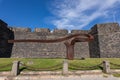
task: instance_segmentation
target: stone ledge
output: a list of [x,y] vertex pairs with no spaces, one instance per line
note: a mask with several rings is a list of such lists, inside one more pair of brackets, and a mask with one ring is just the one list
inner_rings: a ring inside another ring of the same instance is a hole
[[[5,75],[1,75],[2,74],[7,74],[9,73],[10,75],[10,71],[6,72],[0,72],[0,79],[1,80],[40,80],[38,79],[43,80],[51,80],[49,79],[54,80],[52,79],[59,80],[75,80],[73,79],[78,80],[80,79],[85,80],[87,79],[88,80],[88,79],[93,80],[94,77],[95,80],[99,77],[100,78],[102,78],[98,80],[103,80],[103,78],[106,80],[107,77],[107,79],[109,78],[111,80],[115,80],[113,79],[117,80],[120,79],[120,78],[115,77],[111,74],[105,74],[101,72],[103,71],[99,70],[88,70],[86,71],[69,71],[69,75],[65,76],[61,74],[63,72],[61,71],[41,71],[39,72],[35,71],[37,72],[33,71],[27,71],[21,72],[21,74],[17,76]],[[120,72],[120,70],[113,70],[113,72]]]
[[[62,71],[24,71],[20,73],[21,76],[28,75],[62,75]],[[86,75],[91,74],[103,74],[102,70],[86,70],[82,71],[78,70],[76,71],[69,71],[68,74],[71,75],[77,75],[80,74],[78,75],[84,74],[88,74]],[[0,72],[0,76],[3,76],[6,75],[4,76],[9,75],[11,74],[11,71],[7,71],[3,72]],[[118,69],[112,69],[111,72],[114,73],[120,73],[120,70]]]
[[96,75],[96,74],[92,75],[80,75],[74,76],[76,75],[66,76],[61,76],[63,75],[57,76],[52,75],[54,76],[28,76],[30,75],[26,76],[22,76],[12,77],[0,77],[0,80],[119,80],[120,78],[116,77],[112,76],[114,75],[109,75],[105,74],[107,75],[101,74],[97,75],[99,74]]

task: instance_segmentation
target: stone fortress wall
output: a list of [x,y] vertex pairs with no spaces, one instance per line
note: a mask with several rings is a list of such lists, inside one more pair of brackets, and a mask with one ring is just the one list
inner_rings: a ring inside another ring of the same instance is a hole
[[[92,30],[72,30],[69,34],[67,30],[59,30],[57,29],[52,32],[48,29],[41,28],[37,28],[32,32],[30,28],[20,28],[6,27],[6,28],[4,27],[8,25],[6,24],[3,25],[4,22],[1,21],[0,24],[0,31],[2,34],[0,35],[5,35],[9,37],[6,39],[41,39],[45,40],[50,39],[62,38],[63,37],[71,34],[82,33],[92,34],[94,36],[94,40],[90,42],[77,42],[75,43],[74,52],[74,58],[84,58],[95,57],[93,58],[100,57],[98,58],[105,57],[113,57],[120,58],[120,29],[119,24],[115,23],[114,23],[97,24],[90,29]],[[4,57],[8,54],[8,50],[9,52],[9,57],[22,58],[66,58],[66,47],[63,42],[53,43],[42,43],[24,42],[20,42],[22,43],[7,44],[7,46],[5,47],[1,46],[0,49],[0,55],[4,55],[4,56],[0,56],[0,57]],[[1,40],[3,41],[3,37]],[[2,43],[2,42],[0,43],[1,45]],[[4,41],[6,40],[5,38]],[[3,54],[7,54],[5,55]],[[4,28],[6,29],[3,29]]]

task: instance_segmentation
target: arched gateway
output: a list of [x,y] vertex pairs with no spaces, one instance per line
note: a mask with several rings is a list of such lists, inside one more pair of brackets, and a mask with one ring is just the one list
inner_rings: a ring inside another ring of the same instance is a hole
[[25,40],[21,39],[17,40],[8,40],[8,43],[12,43],[21,42],[32,42],[45,43],[53,43],[60,42],[64,42],[65,46],[66,44],[66,50],[67,48],[66,52],[67,50],[66,54],[66,58],[71,60],[74,59],[74,44],[77,42],[88,42],[94,39],[92,35],[88,34],[71,34],[62,38],[47,40],[41,40],[29,39]]

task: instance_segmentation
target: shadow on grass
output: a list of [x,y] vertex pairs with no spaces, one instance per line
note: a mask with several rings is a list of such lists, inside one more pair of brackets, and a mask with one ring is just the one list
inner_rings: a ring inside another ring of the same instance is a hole
[[99,66],[95,68],[91,68],[87,67],[85,68],[73,67],[69,67],[70,70],[84,70],[82,71],[87,70],[103,70],[103,67],[101,66]]
[[103,67],[101,66],[98,67],[100,68],[98,69],[103,70]]
[[28,69],[26,67],[22,67],[20,70],[20,72],[21,72],[26,69]]

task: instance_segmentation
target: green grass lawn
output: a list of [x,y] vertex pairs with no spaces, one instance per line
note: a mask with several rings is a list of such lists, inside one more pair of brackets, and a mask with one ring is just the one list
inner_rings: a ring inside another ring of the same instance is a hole
[[[119,61],[120,63],[120,58],[88,58],[84,60],[73,60],[69,61],[70,63],[80,66],[78,65],[85,67],[89,67],[97,65],[101,63],[106,60],[107,61],[111,62],[112,63],[120,65]],[[110,65],[111,69],[118,69],[119,68],[120,70],[120,67],[116,66]],[[97,69],[101,69],[99,66]],[[84,68],[83,69],[84,71]],[[88,69],[89,71],[89,68]]]
[[[32,58],[0,58],[0,71],[10,71],[11,70],[12,63],[14,61],[20,61],[25,64],[34,68],[45,68],[56,65],[57,64],[59,64],[63,62],[65,60],[63,59],[44,59],[34,58],[36,59]],[[84,60],[77,60],[79,59],[75,60],[69,60],[69,63],[72,64],[79,66],[88,67],[96,65],[102,63],[102,61],[106,60],[116,64],[119,64],[120,65],[119,61],[120,63],[120,58],[87,58]],[[120,67],[112,66],[110,67],[115,69],[117,68],[120,68]],[[11,65],[6,66],[4,66],[8,64],[11,64]],[[71,70],[73,70],[76,68],[71,68]],[[101,69],[99,67],[96,69]],[[23,68],[22,66],[21,68]],[[61,66],[62,68],[62,65]]]

